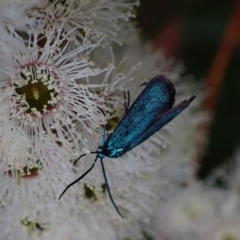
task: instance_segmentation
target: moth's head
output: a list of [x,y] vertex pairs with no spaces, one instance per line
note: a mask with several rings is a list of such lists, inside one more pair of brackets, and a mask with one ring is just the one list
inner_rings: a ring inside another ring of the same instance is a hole
[[107,153],[106,149],[102,146],[100,146],[96,149],[96,153],[98,157],[103,159],[104,157],[108,156]]

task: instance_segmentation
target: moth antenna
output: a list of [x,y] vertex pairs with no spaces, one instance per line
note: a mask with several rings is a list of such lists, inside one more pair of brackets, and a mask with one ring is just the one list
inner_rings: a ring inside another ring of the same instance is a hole
[[124,104],[125,112],[127,112],[129,108],[130,102],[130,93],[131,92],[127,91],[127,96],[125,91],[124,93],[123,91],[124,96],[124,100],[125,100]]
[[87,154],[82,154],[81,156],[74,161],[73,165],[75,165],[77,162],[79,160],[84,156]]
[[129,109],[130,103],[130,91],[127,91],[128,96],[126,97],[128,97],[127,104],[127,111]]
[[114,207],[118,213],[122,218],[124,218],[120,212],[117,206],[114,201],[112,196],[111,193],[107,178],[105,171],[104,165],[103,163],[103,159],[101,158],[100,157],[102,169],[105,182],[107,191],[110,199]]
[[123,92],[124,96],[124,104],[125,112],[127,112],[127,106],[126,101],[127,97],[126,96],[126,92]]
[[92,165],[87,171],[74,181],[68,185],[59,197],[58,199],[60,200],[60,199],[67,190],[72,186],[83,178],[92,170],[95,165],[96,162],[98,158],[98,155],[97,155]]
[[[74,161],[73,165],[75,165],[77,162],[79,160],[84,156],[88,154],[82,154],[81,156]],[[92,155],[92,153],[97,154],[97,152],[90,152]]]

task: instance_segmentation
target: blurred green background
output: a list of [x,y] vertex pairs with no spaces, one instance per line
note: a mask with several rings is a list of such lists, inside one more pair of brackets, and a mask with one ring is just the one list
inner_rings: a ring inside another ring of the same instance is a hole
[[215,97],[206,100],[202,108],[214,111],[214,117],[209,127],[208,140],[208,144],[205,151],[202,156],[198,159],[200,163],[197,173],[199,178],[206,178],[213,169],[220,164],[227,161],[235,152],[239,145],[240,139],[240,98],[239,94],[240,88],[240,47],[239,43],[240,27],[240,4],[239,0],[218,1],[214,0],[141,0],[141,5],[137,12],[137,19],[139,26],[142,30],[142,38],[147,41],[148,40],[154,41],[156,47],[160,47],[168,57],[174,56],[184,61],[187,70],[185,74],[190,74],[194,76],[197,81],[204,81],[206,93],[210,87],[216,89],[216,93]]

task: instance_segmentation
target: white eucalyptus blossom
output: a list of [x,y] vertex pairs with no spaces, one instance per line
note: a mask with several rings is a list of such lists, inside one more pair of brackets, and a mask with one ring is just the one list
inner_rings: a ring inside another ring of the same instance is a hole
[[[0,36],[0,112],[1,116],[0,123],[0,227],[1,237],[6,240],[13,239],[83,239],[110,240],[143,239],[147,232],[154,236],[150,228],[163,179],[159,174],[162,162],[159,155],[162,149],[170,146],[169,136],[172,132],[172,128],[167,126],[137,147],[118,159],[104,159],[105,168],[112,194],[117,205],[125,218],[121,219],[112,205],[107,194],[100,164],[98,161],[95,168],[83,179],[72,187],[58,200],[60,195],[66,186],[86,171],[93,163],[95,155],[90,153],[95,151],[102,141],[102,126],[106,124],[106,137],[112,132],[125,113],[124,103],[129,100],[123,95],[130,91],[130,104],[136,98],[148,80],[160,73],[165,74],[173,80],[177,80],[182,70],[181,66],[165,59],[160,53],[154,53],[137,39],[137,35],[131,24],[128,28],[126,21],[134,15],[133,7],[138,4],[138,0],[75,0],[69,1],[3,0],[0,19],[3,19],[0,26],[4,31],[4,36]],[[83,153],[87,154],[73,166],[73,162]],[[126,41],[126,36],[137,41],[131,44]],[[177,96],[177,102],[183,101],[183,96]],[[14,15],[15,10],[19,11]]]
[[[166,128],[121,158],[117,159],[104,159],[108,180],[115,200],[125,217],[124,221],[117,214],[111,203],[105,190],[101,167],[98,163],[92,172],[81,181],[67,191],[60,201],[57,199],[67,185],[87,170],[94,160],[94,155],[89,154],[81,159],[75,167],[68,161],[79,156],[74,150],[77,146],[73,147],[65,161],[61,161],[63,154],[62,145],[51,154],[52,145],[48,150],[48,160],[53,157],[53,163],[49,163],[38,169],[35,178],[31,170],[31,177],[16,177],[17,182],[20,182],[20,187],[6,175],[2,176],[5,180],[0,182],[5,186],[2,199],[5,203],[1,216],[10,211],[8,207],[15,206],[20,208],[16,215],[11,215],[6,219],[1,219],[0,221],[10,226],[17,223],[17,228],[25,236],[34,236],[38,239],[43,236],[50,237],[66,228],[66,219],[70,217],[83,224],[76,235],[84,234],[85,239],[103,239],[95,236],[105,236],[105,239],[114,239],[113,232],[116,239],[141,239],[143,235],[143,229],[150,223],[159,192],[159,176],[158,171],[161,166],[159,155],[162,146],[166,146],[165,134],[169,135],[169,128]],[[76,88],[85,86],[91,89],[90,93],[99,98],[95,100],[103,111],[116,110],[112,116],[117,116],[117,119],[113,119],[107,114],[109,130],[110,133],[125,113],[123,91],[131,90],[131,100],[135,99],[142,88],[141,83],[145,81],[146,77],[138,81],[137,77],[131,78],[144,68],[144,64],[140,67],[134,67],[120,71],[121,65],[115,67],[114,61],[107,70],[95,76],[79,78],[75,77],[77,83]],[[90,129],[96,129],[92,136],[88,133],[89,129],[79,123],[75,127],[77,143],[81,146],[80,140],[85,147],[85,152],[95,151],[101,142],[101,131],[100,123],[104,124],[104,117],[101,111],[96,107],[98,124],[93,121]],[[108,229],[108,233],[102,232],[102,223]],[[90,226],[94,226],[95,231],[86,231]],[[6,236],[13,236],[10,231],[5,231]],[[78,229],[74,223],[70,229]],[[101,84],[99,76],[103,76]],[[127,58],[124,62],[128,67]],[[81,94],[81,90],[75,93]],[[81,106],[75,105],[76,109]]]
[[[91,36],[92,42],[104,36],[119,43],[120,45],[121,41],[118,40],[117,34],[120,29],[120,22],[124,23],[134,16],[133,8],[139,5],[139,0],[66,0],[62,1],[58,0],[35,0],[15,1],[11,0],[6,6],[11,8],[6,12],[10,13],[11,10],[12,15],[6,14],[8,19],[10,20],[8,26],[12,31],[16,30],[32,32],[37,32],[43,35],[47,35],[54,29],[61,29],[62,31],[67,33],[71,31],[71,38],[77,45],[81,44],[82,40],[85,40],[85,36]],[[18,14],[22,16],[22,21],[19,22],[11,9],[19,7]]]
[[207,239],[212,240],[238,240],[240,235],[240,230],[239,217],[235,218],[233,215],[231,219],[223,219],[214,221],[210,223],[206,231],[202,235],[201,240]]
[[162,151],[161,158],[163,163],[160,173],[164,182],[163,186],[165,191],[161,191],[161,197],[165,198],[169,194],[175,193],[184,186],[192,185],[191,184],[196,181],[195,177],[195,173],[197,166],[197,162],[194,160],[196,159],[202,144],[205,139],[205,132],[200,128],[201,124],[206,122],[210,118],[210,114],[206,112],[201,111],[200,108],[202,100],[201,91],[201,86],[196,84],[192,84],[189,79],[185,79],[183,82],[179,81],[176,81],[176,89],[179,90],[179,95],[181,96],[181,100],[186,98],[191,94],[195,94],[197,97],[192,103],[190,108],[185,109],[184,113],[173,121],[171,131],[172,135],[167,137],[169,142],[170,140],[173,147],[168,147],[169,143],[164,151]]
[[183,240],[189,240],[193,238],[195,239],[199,239],[199,235],[205,226],[206,222],[214,216],[214,205],[209,195],[205,193],[201,185],[196,184],[187,189],[182,188],[180,191],[180,186],[177,194],[169,195],[167,199],[163,202],[160,205],[158,216],[157,226],[160,237],[172,239]]
[[[89,76],[98,74],[103,70],[97,69],[90,69],[92,64],[89,60],[88,51],[91,51],[97,44],[86,45],[69,52],[67,52],[67,43],[61,50],[60,46],[68,36],[63,37],[59,31],[58,36],[53,39],[51,36],[47,37],[44,48],[39,47],[37,36],[33,35],[33,39],[30,38],[27,44],[17,36],[10,39],[1,41],[0,51],[1,55],[0,62],[1,69],[0,70],[0,96],[4,113],[0,125],[0,135],[1,143],[0,150],[2,171],[17,170],[23,172],[24,167],[31,168],[35,167],[40,168],[44,165],[46,166],[57,161],[65,160],[71,158],[73,153],[82,150],[79,148],[81,139],[79,136],[79,128],[82,134],[92,134],[94,127],[99,126],[99,112],[98,107],[104,104],[104,100],[97,95],[91,92],[91,88],[101,87],[101,84],[76,84],[76,79],[84,83]],[[78,57],[78,53],[85,54],[84,57]],[[15,144],[14,138],[19,139]],[[101,114],[100,118],[105,118]]]
[[[215,171],[205,183],[199,183],[196,179],[192,178],[178,183],[172,181],[167,187],[171,187],[172,191],[161,191],[165,193],[161,201],[156,215],[155,224],[159,239],[192,240],[190,239],[201,240],[235,240],[239,239],[240,233],[240,206],[239,183],[239,153],[237,153],[235,157],[232,159],[231,164],[225,164]],[[216,184],[217,180],[221,180],[223,184]],[[181,179],[178,174],[176,179]]]

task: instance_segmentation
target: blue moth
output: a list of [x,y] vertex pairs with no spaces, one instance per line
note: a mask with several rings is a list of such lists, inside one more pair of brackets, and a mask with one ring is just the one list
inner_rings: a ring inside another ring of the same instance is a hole
[[[113,132],[105,139],[105,125],[104,128],[102,140],[102,145],[98,147],[96,151],[91,153],[96,154],[96,157],[91,167],[86,172],[73,182],[67,186],[60,196],[59,200],[65,192],[73,185],[86,176],[93,168],[98,159],[100,159],[102,169],[106,187],[110,200],[118,213],[122,218],[122,215],[119,210],[113,199],[108,182],[104,167],[103,160],[105,157],[114,158],[118,158],[120,157],[146,140],[181,113],[193,100],[196,96],[192,96],[189,100],[185,100],[174,106],[176,90],[172,82],[163,75],[158,75],[152,79],[151,79],[129,109],[127,109],[125,114]],[[82,157],[87,154],[82,154],[74,163],[74,164]]]

